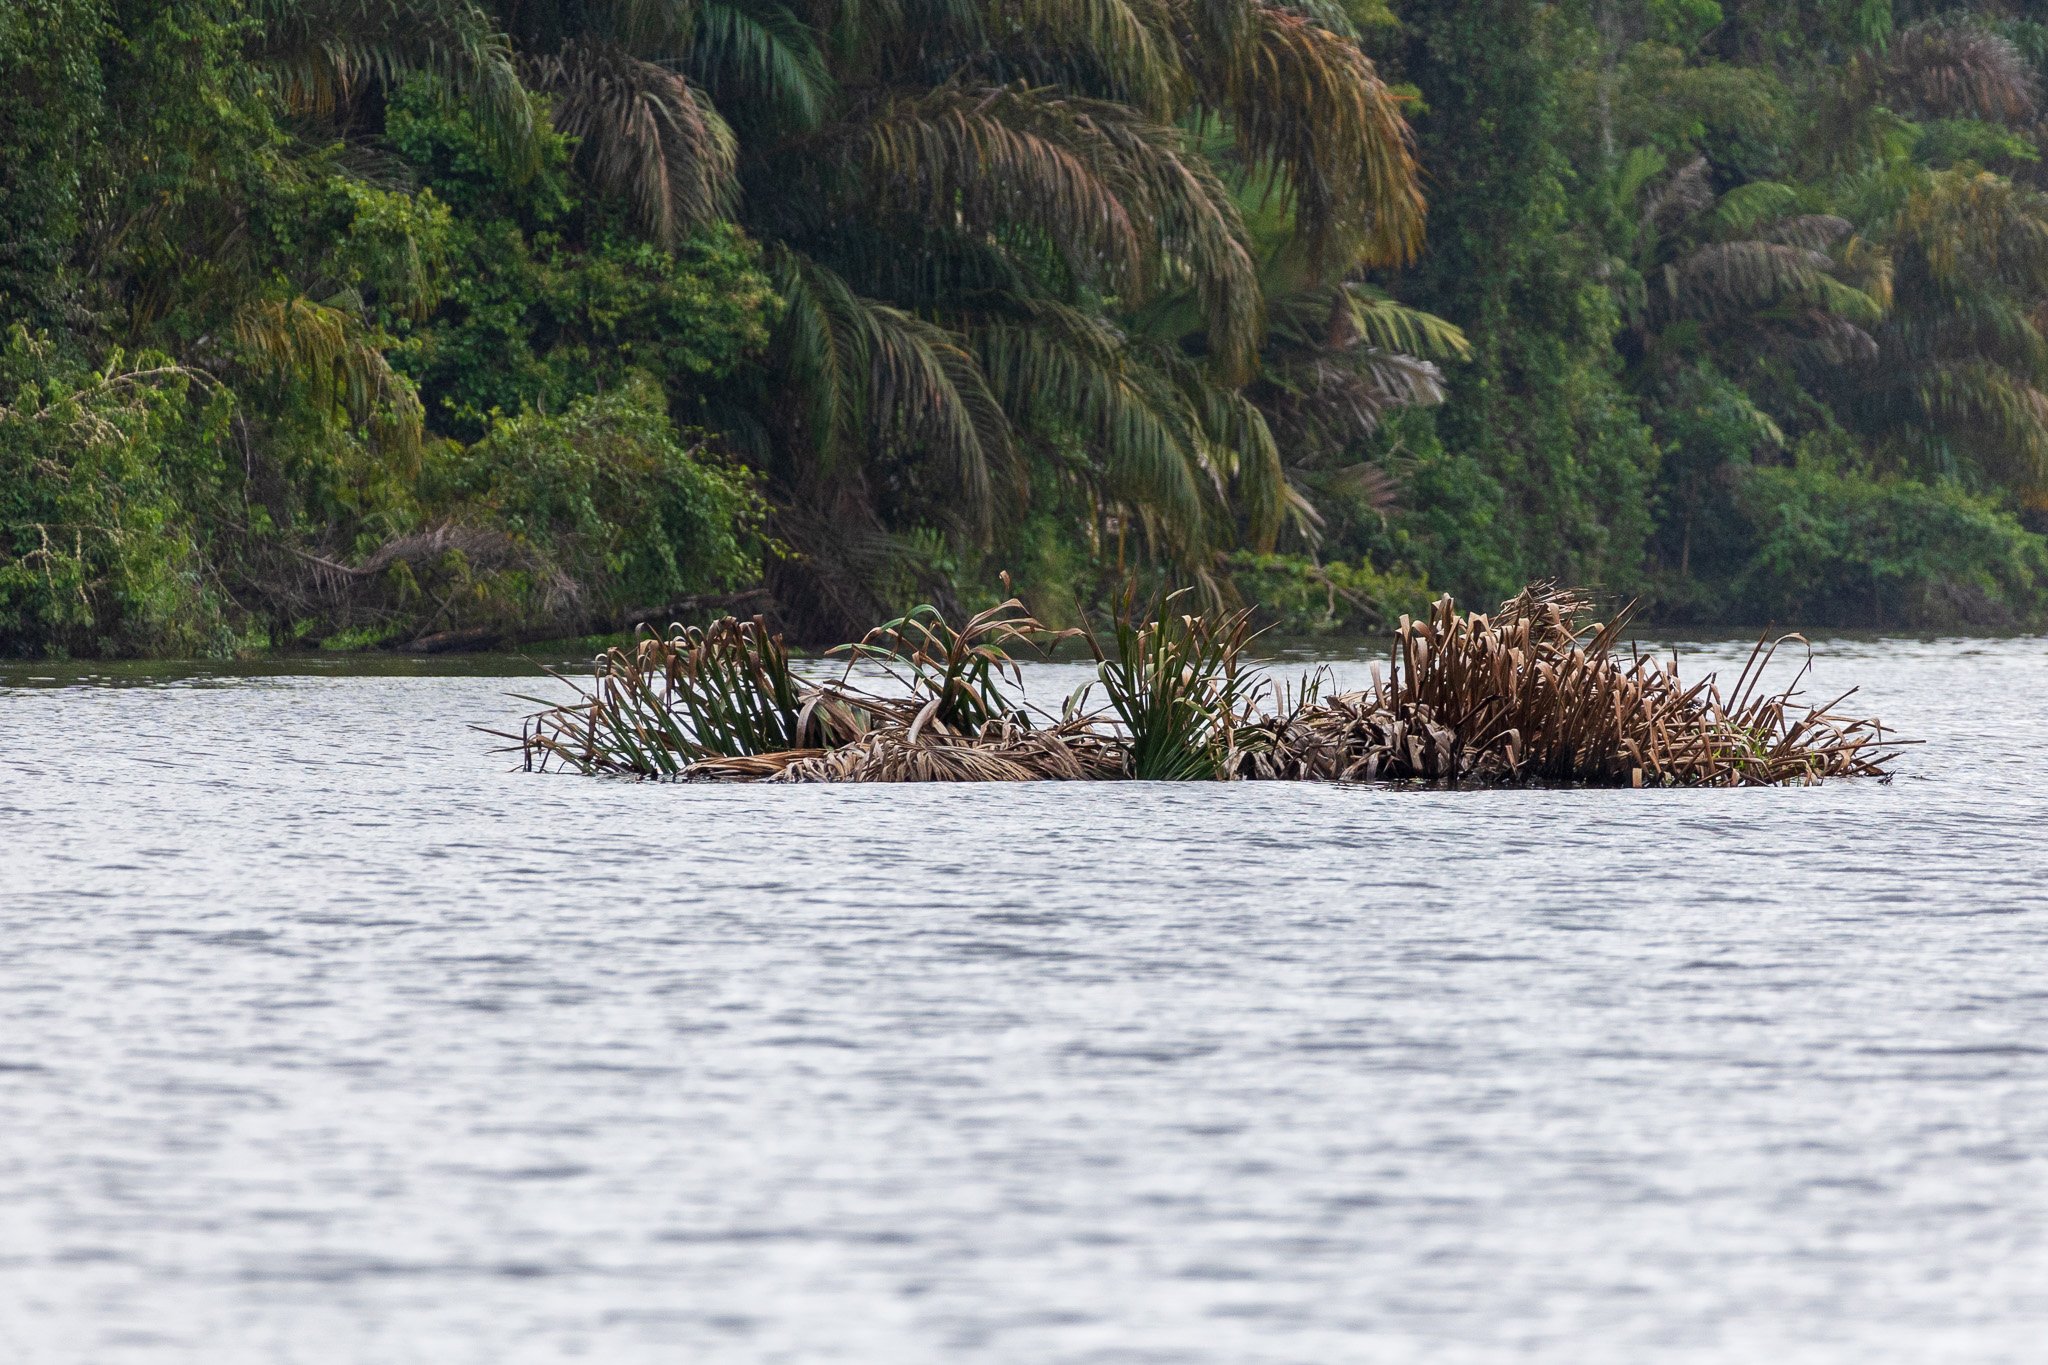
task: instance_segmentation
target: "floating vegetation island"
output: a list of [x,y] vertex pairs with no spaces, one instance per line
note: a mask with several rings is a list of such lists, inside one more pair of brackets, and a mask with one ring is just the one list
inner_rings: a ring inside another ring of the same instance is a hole
[[[831,653],[845,660],[834,678],[799,677],[783,641],[760,617],[673,629],[606,652],[574,701],[530,715],[518,736],[528,769],[695,780],[811,782],[1110,780],[1293,780],[1454,785],[1748,786],[1810,783],[1833,777],[1887,777],[1897,750],[1879,723],[1799,701],[1805,666],[1784,690],[1765,691],[1762,679],[1779,648],[1797,636],[1759,642],[1728,693],[1711,677],[1685,685],[1671,660],[1620,648],[1628,611],[1599,623],[1586,596],[1545,585],[1528,588],[1491,614],[1463,613],[1446,597],[1422,620],[1402,618],[1385,676],[1375,667],[1371,689],[1337,694],[1323,669],[1286,686],[1249,663],[1250,613],[1186,614],[1172,595],[1141,613],[1127,593],[1109,636],[1044,627],[1015,598],[954,628],[927,606]],[[1054,715],[1022,704],[1017,648],[1047,649],[1071,638],[1085,643],[1097,674]],[[856,676],[893,678],[898,689],[888,696],[860,685]]]

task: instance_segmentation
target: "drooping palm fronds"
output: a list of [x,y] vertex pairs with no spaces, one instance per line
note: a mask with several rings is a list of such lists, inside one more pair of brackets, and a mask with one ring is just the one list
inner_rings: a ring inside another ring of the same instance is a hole
[[1174,40],[1169,7],[1154,0],[996,0],[988,5],[983,37],[1006,63],[1028,70],[1034,79],[1047,79],[1070,88],[1083,89],[1134,107],[1159,122],[1169,122],[1189,97],[1190,79],[1181,50]]
[[1706,243],[1696,248],[1668,268],[1665,284],[1675,302],[1682,299],[1698,309],[1757,309],[1783,298],[1820,293],[1835,263],[1825,251],[1778,241],[1753,240]]
[[708,0],[697,7],[696,25],[688,46],[690,68],[722,107],[797,132],[813,129],[824,120],[835,83],[815,32],[787,6],[768,0]]
[[554,122],[561,132],[579,140],[578,163],[595,185],[632,202],[643,226],[658,242],[673,243],[689,229],[723,218],[735,204],[736,139],[722,117],[681,75],[609,41],[575,40],[527,63],[534,87],[554,97]]
[[1885,247],[1857,233],[1848,218],[1816,210],[1811,192],[1768,180],[1745,183],[1716,196],[1707,159],[1698,155],[1666,174],[1663,154],[1639,148],[1615,174],[1611,187],[1619,208],[1635,207],[1634,220],[1621,228],[1627,250],[1612,278],[1628,324],[1627,349],[1633,357],[1668,375],[1707,342],[1718,366],[1730,372],[1790,362],[1822,383],[1842,381],[1879,352],[1875,334],[1892,303],[1892,259]]
[[1364,284],[1351,283],[1298,289],[1274,299],[1262,378],[1250,391],[1274,432],[1275,448],[1287,451],[1284,475],[1289,489],[1302,488],[1310,493],[1299,501],[1297,523],[1306,539],[1315,539],[1312,496],[1330,492],[1391,491],[1391,480],[1379,466],[1358,463],[1355,447],[1359,437],[1375,430],[1388,412],[1399,407],[1432,405],[1443,400],[1446,383],[1438,362],[1463,359],[1471,349],[1461,330],[1439,318],[1405,307]]
[[[803,423],[770,422],[778,486],[792,501],[842,458],[861,466],[831,497],[890,495],[891,506],[856,525],[922,523],[974,536],[992,520],[927,471],[976,461],[967,424],[901,441],[904,388],[868,385],[860,310],[888,309],[947,329],[986,378],[1010,446],[1070,450],[1061,470],[1108,526],[1141,528],[1140,553],[1170,561],[1185,582],[1213,572],[1217,543],[1235,537],[1266,550],[1289,515],[1313,521],[1304,490],[1291,483],[1254,383],[1267,360],[1268,296],[1241,197],[1260,197],[1296,270],[1319,284],[1411,256],[1422,228],[1420,177],[1399,103],[1336,15],[1256,0],[931,0],[931,4],[821,5],[801,11],[832,81],[820,120],[758,122],[727,101],[743,137],[744,222],[770,243],[791,300],[775,346],[785,370],[765,388],[776,410],[806,413]],[[1392,349],[1369,362],[1376,405],[1437,399],[1432,370]],[[699,82],[712,81],[704,8],[680,64]],[[792,525],[777,534],[818,564],[844,557]]]
[[[1263,257],[1271,246],[1320,286],[1412,257],[1422,229],[1421,177],[1401,104],[1360,47],[1343,4],[1250,0],[260,0],[259,46],[299,110],[328,116],[358,106],[361,92],[427,72],[500,143],[532,146],[537,93],[576,146],[577,172],[655,242],[672,245],[700,224],[730,216],[767,247],[790,301],[774,346],[779,372],[717,396],[720,425],[746,428],[780,504],[867,502],[864,515],[804,522],[904,537],[937,527],[972,555],[1022,502],[1018,449],[1072,450],[1059,475],[1107,526],[1144,528],[1140,553],[1170,561],[1185,580],[1213,573],[1217,546],[1235,532],[1256,549],[1269,548],[1288,514],[1312,522],[1307,490],[1290,482],[1254,385],[1270,356]],[[1354,390],[1381,405],[1438,398],[1428,357],[1375,341]],[[785,521],[776,533],[812,565],[856,559]],[[1279,240],[1254,242],[1243,218],[1250,198]],[[850,596],[894,607],[903,596],[876,582]]]
[[1017,704],[997,686],[1014,668],[1007,645],[1056,639],[1013,599],[955,631],[928,609],[891,623],[847,651],[851,664],[890,665],[901,692],[889,696],[855,686],[850,672],[820,683],[798,680],[780,641],[758,620],[673,632],[606,655],[576,700],[530,716],[519,738],[529,768],[707,780],[836,782],[1265,779],[1426,782],[1452,785],[1757,786],[1888,775],[1899,745],[1878,723],[1800,700],[1804,667],[1788,686],[1767,690],[1763,678],[1779,649],[1800,637],[1760,642],[1727,692],[1712,677],[1685,685],[1674,663],[1619,648],[1628,613],[1594,623],[1584,596],[1538,584],[1489,614],[1462,613],[1446,598],[1424,620],[1401,619],[1389,674],[1366,691],[1326,697],[1314,678],[1292,694],[1265,684],[1245,661],[1249,613],[1186,615],[1175,593],[1138,612],[1128,591],[1108,642],[1088,636],[1109,711],[1090,712],[1085,688],[1054,718]]
[[383,351],[373,343],[359,319],[346,308],[301,297],[252,300],[235,313],[231,329],[244,364],[272,379],[304,383],[316,409],[332,410],[369,427],[389,454],[404,467],[419,458],[424,427],[424,409],[413,386],[392,369]]
[[1074,425],[1097,456],[1101,486],[1150,523],[1166,546],[1194,559],[1210,544],[1209,511],[1214,491],[1203,465],[1199,415],[1189,409],[1180,394],[1134,354],[1128,338],[1100,320],[1059,304],[1042,304],[1020,321],[990,321],[974,330],[978,359],[1006,410],[1026,415],[1043,402]]
[[487,12],[471,0],[255,0],[256,56],[279,82],[289,107],[325,119],[375,87],[390,87],[415,74],[430,74],[476,118],[477,126],[514,168],[527,169],[539,163],[532,105],[510,43]]
[[[1924,364],[1912,378],[1911,387],[1905,391],[1919,417],[1936,428],[1921,434],[1921,462],[1947,474],[1968,460],[2026,491],[2048,487],[2048,394],[2014,370],[1985,359],[1942,359]],[[1894,448],[1910,448],[1910,436],[1902,431],[1894,435]]]
[[1320,262],[1357,260],[1376,265],[1404,264],[1420,251],[1425,209],[1411,135],[1399,102],[1354,40],[1293,7],[1276,4],[1182,0],[1175,6],[1204,105],[1228,119],[1237,139],[1276,191],[1289,199],[1307,256]]
[[851,153],[874,188],[873,206],[881,212],[941,218],[957,215],[978,226],[1028,221],[1047,234],[1074,273],[1122,290],[1142,288],[1145,249],[1140,216],[1110,181],[1121,170],[1084,112],[1056,94],[1019,85],[988,89],[957,85],[940,86],[913,99],[892,99],[857,132]]
[[2048,195],[1987,173],[1961,169],[1926,172],[1889,203],[1872,207],[1893,256],[1892,306],[1875,336],[1881,351],[1875,362],[1852,372],[1847,415],[1868,431],[1877,449],[1922,470],[1945,475],[1992,476],[2036,496],[2048,483],[2048,339],[2037,307],[2048,294]]
[[1646,196],[1635,235],[1635,264],[1647,289],[1639,306],[1644,326],[1655,328],[1686,320],[1721,326],[1749,323],[1776,310],[1771,326],[1786,329],[1786,312],[1808,320],[1824,316],[1867,329],[1880,322],[1888,297],[1888,261],[1854,236],[1853,224],[1837,215],[1808,212],[1799,192],[1787,185],[1762,180],[1738,186],[1716,199],[1706,187],[1706,159],[1697,156]]
[[769,265],[788,306],[776,342],[782,366],[807,406],[803,414],[810,462],[829,478],[834,464],[863,442],[873,441],[896,453],[939,467],[956,496],[952,506],[965,526],[983,533],[1016,493],[1019,476],[1008,422],[982,371],[956,334],[935,323],[855,293],[838,273],[793,251],[771,252]]
[[[791,211],[840,237],[839,221],[921,222],[943,230],[921,249],[949,246],[948,238],[999,250],[1009,267],[1006,287],[1026,304],[1060,301],[1079,287],[1110,292],[1131,306],[1168,290],[1187,289],[1200,299],[1206,351],[1224,382],[1240,381],[1252,362],[1261,323],[1260,291],[1240,215],[1226,187],[1183,132],[1126,106],[1017,82],[997,87],[955,82],[923,90],[882,94],[873,113],[833,140],[805,148],[809,165],[790,167]],[[865,272],[865,263],[848,253],[845,268]]]
[[1919,117],[1970,118],[2024,127],[2036,113],[2039,94],[2029,59],[2008,39],[1961,17],[1941,17],[1917,24],[1900,34],[1889,48],[1883,74],[1889,94],[1907,112]]

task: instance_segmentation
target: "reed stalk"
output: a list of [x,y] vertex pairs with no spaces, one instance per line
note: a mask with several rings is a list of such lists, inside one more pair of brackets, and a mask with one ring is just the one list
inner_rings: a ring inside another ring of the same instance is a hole
[[[1223,776],[1256,679],[1240,662],[1251,636],[1249,610],[1215,616],[1186,614],[1176,609],[1188,590],[1162,596],[1146,614],[1136,612],[1134,592],[1127,589],[1118,602],[1108,650],[1091,631],[1084,636],[1097,663],[1099,683],[1120,725],[1128,754],[1127,775],[1140,780],[1213,780]],[[1068,707],[1070,713],[1083,709],[1084,699],[1078,699]]]

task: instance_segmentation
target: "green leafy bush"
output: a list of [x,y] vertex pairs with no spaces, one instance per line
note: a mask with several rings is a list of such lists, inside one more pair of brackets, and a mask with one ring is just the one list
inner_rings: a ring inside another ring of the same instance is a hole
[[1258,604],[1260,620],[1282,636],[1300,636],[1335,632],[1362,633],[1391,630],[1403,614],[1421,616],[1433,597],[1423,576],[1406,569],[1379,570],[1369,562],[1348,563],[1336,560],[1319,563],[1301,556],[1257,556],[1241,553],[1228,560],[1234,580],[1247,600]]
[[200,527],[189,509],[194,488],[216,481],[225,399],[195,386],[193,376],[150,355],[127,364],[118,352],[96,373],[53,364],[50,344],[17,325],[0,354],[0,654],[103,655],[206,650],[220,646],[227,627],[222,604],[202,552]]
[[624,610],[660,609],[689,595],[722,591],[751,580],[759,568],[754,533],[764,509],[749,473],[711,461],[701,445],[687,442],[671,425],[659,387],[648,376],[630,371],[620,388],[574,401],[562,414],[529,413],[495,420],[484,439],[466,448],[451,445],[429,460],[422,482],[422,515],[430,522],[504,534],[496,565],[465,564],[473,572],[461,588],[470,605],[462,615],[559,622],[569,628],[601,627]]
[[1812,622],[1892,627],[2010,626],[2037,618],[2048,605],[2048,539],[2027,531],[1995,498],[1972,493],[1953,481],[1927,483],[1907,478],[1877,478],[1803,465],[1749,469],[1742,474],[1733,498],[1753,543],[1750,557],[1729,586],[1728,612],[1746,623],[1769,620],[1795,626]]
[[[557,412],[636,368],[661,377],[674,401],[687,402],[761,353],[781,304],[760,266],[760,249],[731,224],[710,225],[667,249],[634,238],[605,205],[578,197],[568,173],[573,144],[555,133],[542,133],[540,170],[516,175],[505,169],[472,115],[447,105],[428,82],[415,82],[399,92],[387,117],[387,138],[425,177],[431,190],[458,210],[447,236],[449,286],[434,314],[418,325],[393,317],[389,326],[404,339],[393,360],[419,383],[436,428],[466,440],[482,436],[495,416],[531,408]],[[535,112],[545,129],[545,106]]]

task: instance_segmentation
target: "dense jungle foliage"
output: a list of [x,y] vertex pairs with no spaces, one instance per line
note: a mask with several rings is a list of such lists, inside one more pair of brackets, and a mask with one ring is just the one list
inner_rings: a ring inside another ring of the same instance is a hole
[[275,647],[449,647],[608,631],[746,603],[804,637],[835,638],[922,599],[967,609],[994,601],[1007,569],[1047,620],[1100,604],[1129,574],[1259,603],[1287,630],[1376,629],[1443,590],[1482,602],[1549,574],[1640,597],[1665,622],[1948,627],[2038,625],[2048,614],[2048,26],[2016,0],[788,0],[12,0],[0,8],[0,654],[220,653]]

